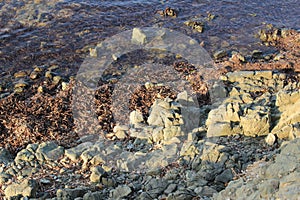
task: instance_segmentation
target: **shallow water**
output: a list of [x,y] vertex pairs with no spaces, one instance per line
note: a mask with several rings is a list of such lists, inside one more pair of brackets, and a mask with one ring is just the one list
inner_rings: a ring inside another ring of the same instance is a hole
[[[112,1],[94,0],[85,1],[75,0],[56,0],[51,2],[40,0],[31,1],[13,0],[5,0],[0,2],[0,70],[2,78],[20,69],[31,69],[35,65],[42,65],[59,64],[61,75],[74,75],[87,53],[89,48],[117,33],[137,27],[152,26],[164,27],[177,30],[194,38],[200,42],[204,41],[206,50],[211,54],[218,49],[224,49],[229,51],[236,50],[248,55],[253,49],[269,50],[261,45],[255,34],[259,29],[263,28],[268,24],[272,24],[280,28],[284,27],[298,29],[300,25],[299,0],[288,0],[284,1],[272,0],[268,1],[254,0],[249,1],[219,0],[159,1],[149,0],[145,2],[138,0],[126,1],[116,0]],[[200,33],[193,30],[183,22],[193,19],[205,22],[204,32]],[[156,13],[159,10],[164,10],[167,6],[178,10],[178,18],[163,17]],[[206,20],[208,13],[215,14],[216,18],[210,21]]]

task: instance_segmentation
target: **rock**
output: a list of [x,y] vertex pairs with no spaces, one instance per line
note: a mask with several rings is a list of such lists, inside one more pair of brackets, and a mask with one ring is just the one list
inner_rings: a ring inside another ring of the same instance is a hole
[[262,58],[262,51],[258,50],[254,50],[252,53],[252,58],[257,59]]
[[221,174],[216,176],[215,181],[221,182],[223,183],[227,183],[233,179],[233,175],[231,170],[229,169],[225,169],[227,170],[224,170]]
[[90,142],[86,142],[81,144],[80,144],[75,147],[68,149],[65,150],[65,156],[69,158],[70,159],[75,162],[76,161],[77,161],[82,153],[92,146],[94,145]]
[[83,197],[83,200],[94,200],[105,199],[105,196],[101,193],[103,192],[90,192],[86,193]]
[[9,151],[4,148],[0,147],[0,163],[8,164],[9,163],[13,161],[13,158]]
[[169,186],[165,189],[164,193],[168,195],[169,194],[176,190],[177,186],[176,184],[172,184],[168,185]]
[[274,161],[262,163],[255,168],[247,170],[245,176],[248,180],[244,180],[243,178],[230,182],[226,188],[226,189],[217,194],[214,195],[214,199],[218,200],[225,199],[297,199],[300,195],[300,189],[299,191],[300,181],[299,177],[300,175],[300,137],[286,143],[281,146],[281,152],[276,156]]
[[[257,136],[268,135],[270,131],[270,116],[268,112],[261,111],[261,110],[252,109],[248,109],[244,112],[246,113],[241,117],[240,126],[241,126],[243,130],[243,134],[247,136]],[[252,125],[256,124],[255,125],[255,126]]]
[[44,142],[42,143],[41,143],[36,151],[36,156],[38,160],[43,161],[44,159],[48,161],[55,161],[62,157],[64,154],[64,148],[60,146],[59,146],[54,142]]
[[97,167],[92,167],[91,170],[90,181],[94,183],[98,183],[101,182],[101,178],[107,176],[107,174],[105,170],[101,167],[99,166],[95,166]]
[[146,35],[141,29],[137,28],[133,28],[131,41],[136,44],[138,44],[142,45],[146,43],[147,41],[147,37]]
[[210,91],[210,97],[212,102],[216,102],[221,100],[227,97],[227,91],[224,85],[220,83],[218,83],[216,82],[213,86]]
[[129,127],[125,125],[117,125],[113,128],[113,132],[116,133],[119,131],[128,131],[129,129]]
[[126,185],[121,185],[116,188],[117,189],[111,190],[110,195],[111,198],[114,199],[118,200],[128,196],[132,191],[130,187]]
[[37,184],[36,180],[32,179],[27,179],[20,183],[14,183],[10,185],[6,188],[4,192],[7,199],[8,198],[9,198],[21,195],[21,196],[26,197],[35,197],[38,188],[38,184]]
[[58,85],[62,79],[62,77],[60,76],[54,76],[53,78],[53,82],[51,82],[55,85]]
[[146,183],[145,187],[145,191],[150,195],[152,199],[155,198],[156,198],[167,188],[168,184],[165,180],[161,179],[152,178],[148,183]]
[[271,133],[269,133],[265,139],[266,143],[271,146],[275,143],[276,139],[275,135]]
[[226,51],[224,50],[220,50],[216,51],[213,55],[213,57],[217,60],[222,58],[228,55]]
[[19,71],[15,73],[14,72],[14,77],[17,78],[22,78],[27,76],[27,72],[23,71]]
[[72,200],[78,197],[83,197],[88,190],[88,188],[83,187],[81,188],[70,189],[68,188],[62,189],[58,189],[56,193],[57,199],[66,200]]
[[8,180],[12,178],[12,175],[10,174],[1,172],[0,175],[0,184],[3,184],[8,181]]
[[243,82],[245,78],[252,78],[254,75],[254,71],[239,71],[235,72],[230,72],[225,75],[228,77],[228,81],[231,82]]
[[177,190],[177,191],[168,195],[167,200],[192,200],[195,196],[195,195],[192,191],[185,189],[180,189],[182,190]]
[[138,111],[132,111],[130,114],[130,124],[134,125],[140,123],[142,123],[144,121],[142,113]]
[[207,132],[207,137],[217,137],[224,136],[233,135],[234,133],[232,129],[231,124],[227,122],[217,122],[219,123],[214,123],[209,126]]

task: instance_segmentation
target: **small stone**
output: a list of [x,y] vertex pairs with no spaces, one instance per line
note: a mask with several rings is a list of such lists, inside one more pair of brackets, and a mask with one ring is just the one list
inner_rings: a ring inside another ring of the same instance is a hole
[[81,188],[77,188],[71,189],[67,188],[63,189],[58,189],[56,193],[57,198],[60,199],[68,200],[72,200],[79,197],[83,197],[86,192],[87,194],[88,188],[83,187]]
[[285,58],[286,57],[282,54],[277,54],[274,58],[273,60],[276,61],[278,61]]
[[24,71],[18,71],[20,72],[16,72],[14,75],[15,78],[22,78],[27,76],[27,73]]
[[107,175],[106,171],[101,167],[99,166],[95,166],[97,167],[92,167],[91,170],[90,181],[94,183],[98,183],[102,181],[101,180],[102,177]]
[[224,50],[219,50],[217,51],[213,54],[213,57],[218,60],[219,59],[223,58],[223,57],[227,56],[227,52]]
[[61,83],[62,89],[64,91],[68,88],[69,84],[70,83],[64,82]]
[[254,50],[252,53],[252,57],[256,59],[262,58],[262,51],[258,50]]
[[265,139],[266,143],[271,146],[275,143],[276,139],[275,135],[271,133],[269,133]]
[[34,71],[30,73],[30,79],[32,79],[33,80],[38,78],[39,73],[35,71]]
[[46,71],[45,73],[45,77],[51,79],[52,77],[52,72],[50,71]]
[[140,123],[144,121],[142,113],[138,111],[132,111],[130,114],[130,124],[134,124],[133,125]]
[[120,131],[122,130],[118,131],[115,133],[115,135],[116,137],[121,140],[125,139],[127,136],[126,132],[124,131]]
[[59,76],[54,76],[53,79],[53,84],[56,85],[60,83],[58,82],[60,82],[62,78]]
[[105,196],[100,192],[90,192],[86,193],[83,197],[83,200],[94,200],[105,199]]
[[43,86],[39,86],[37,90],[39,94],[40,93],[43,93]]
[[118,200],[128,196],[132,191],[130,187],[126,185],[121,185],[116,188],[117,189],[111,190],[110,195],[112,199]]

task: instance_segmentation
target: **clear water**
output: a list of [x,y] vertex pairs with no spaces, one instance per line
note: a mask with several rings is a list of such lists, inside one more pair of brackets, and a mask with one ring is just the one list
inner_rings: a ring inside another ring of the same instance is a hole
[[[0,58],[1,74],[6,74],[21,69],[31,69],[35,65],[42,65],[57,64],[63,68],[62,73],[68,75],[74,75],[87,53],[88,46],[92,47],[106,38],[122,31],[132,29],[133,27],[158,26],[177,30],[194,38],[199,41],[204,41],[206,50],[211,54],[221,48],[229,51],[236,50],[246,54],[255,49],[268,50],[268,48],[262,46],[259,41],[254,35],[259,29],[264,28],[266,23],[281,27],[300,29],[300,0],[287,0],[283,1],[275,0],[264,1],[260,0],[216,0],[160,1],[149,0],[145,1],[137,0],[125,1],[115,0],[111,1],[95,0],[71,0],[39,1],[5,0],[0,2]],[[203,33],[199,33],[184,25],[184,21],[194,19],[205,22],[205,28]],[[178,10],[178,18],[163,17],[155,13],[159,10],[164,10],[167,6]],[[215,19],[211,21],[204,21],[209,13],[216,15]]]

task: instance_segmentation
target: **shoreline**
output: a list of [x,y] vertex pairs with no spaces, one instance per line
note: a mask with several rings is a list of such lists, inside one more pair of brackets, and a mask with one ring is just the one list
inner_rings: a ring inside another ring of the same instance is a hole
[[[154,199],[188,199],[197,198],[202,199],[219,198],[223,195],[233,198],[250,189],[254,198],[297,198],[297,192],[289,192],[289,187],[295,191],[299,184],[299,180],[294,180],[291,174],[297,174],[300,164],[297,160],[284,161],[284,155],[291,153],[299,159],[299,131],[296,105],[299,101],[299,64],[300,34],[293,30],[283,38],[281,34],[273,41],[279,49],[279,53],[265,56],[263,52],[256,52],[245,58],[238,53],[222,57],[217,57],[216,64],[221,66],[223,85],[217,85],[212,88],[215,97],[226,99],[219,105],[211,105],[207,102],[191,111],[187,109],[187,117],[192,117],[194,113],[204,113],[198,127],[187,135],[187,141],[179,150],[177,138],[181,138],[180,125],[184,107],[176,104],[181,101],[177,94],[166,100],[157,100],[157,93],[161,93],[163,98],[171,95],[169,90],[160,86],[144,87],[144,90],[137,90],[133,97],[138,98],[141,93],[145,96],[142,106],[133,100],[131,105],[133,111],[143,108],[141,115],[130,118],[132,127],[116,126],[111,120],[110,101],[111,82],[105,82],[99,92],[97,101],[100,126],[107,128],[107,134],[91,135],[80,138],[75,134],[71,107],[73,79],[55,75],[56,66],[45,68],[36,68],[29,72],[15,74],[13,79],[19,81],[13,90],[21,90],[0,100],[1,118],[1,145],[7,149],[0,148],[2,168],[0,175],[2,194],[11,197],[19,195],[44,198],[69,199],[81,198],[86,199],[125,198]],[[146,172],[130,171],[132,163],[146,165]],[[261,183],[258,188],[253,187],[252,182],[266,180],[265,184]],[[117,146],[104,146],[103,141],[104,135],[108,141]],[[105,155],[107,148],[121,155],[109,154],[103,158],[101,154]],[[152,114],[154,119],[161,117],[163,121],[148,121]],[[255,165],[264,166],[265,176]],[[141,157],[136,158],[129,153],[138,153]],[[148,153],[148,162],[141,156]],[[269,170],[279,170],[282,174],[275,173]],[[250,180],[248,184],[242,179],[246,177]],[[291,180],[295,185],[285,185]],[[120,159],[119,163],[109,163]],[[268,34],[274,34],[273,28]],[[154,109],[158,110],[154,116]],[[151,135],[147,135],[150,128]],[[129,152],[125,156],[122,152]],[[246,186],[240,188],[241,183]],[[40,78],[34,78],[35,74]]]

